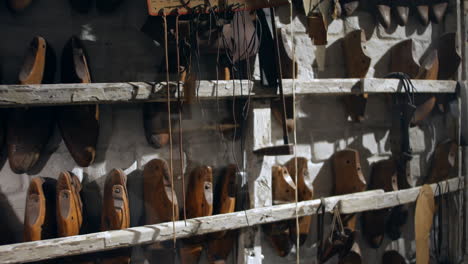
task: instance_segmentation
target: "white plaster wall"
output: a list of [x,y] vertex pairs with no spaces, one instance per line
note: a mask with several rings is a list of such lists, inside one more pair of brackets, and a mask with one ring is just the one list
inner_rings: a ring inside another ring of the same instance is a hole
[[[88,15],[75,14],[69,7],[66,0],[37,0],[31,9],[21,15],[12,15],[4,6],[0,6],[0,27],[3,37],[0,43],[0,61],[4,83],[15,83],[26,47],[34,35],[43,35],[56,50],[58,57],[64,44],[73,33],[83,38],[88,49],[94,82],[131,81],[152,81],[158,78],[162,49],[138,31],[146,17],[145,1],[126,1],[121,9],[111,15],[99,15],[95,9]],[[25,200],[25,193],[30,178],[34,176],[58,177],[61,170],[72,170],[84,178],[84,200],[89,212],[88,219],[88,230],[97,231],[99,222],[100,198],[104,176],[113,168],[128,168],[132,225],[142,224],[142,183],[141,170],[146,162],[155,157],[168,158],[168,149],[155,150],[147,145],[143,131],[141,105],[102,105],[101,131],[96,164],[88,168],[79,168],[73,162],[57,131],[53,141],[50,145],[50,157],[42,169],[33,175],[16,175],[11,172],[7,161],[0,173],[0,228],[3,242],[19,242],[22,238],[22,222]],[[309,96],[300,98],[298,105],[298,147],[301,155],[310,159],[310,171],[315,180],[315,197],[329,196],[332,189],[329,157],[336,151],[349,147],[359,150],[363,171],[368,180],[371,164],[390,155],[390,142],[389,129],[391,125],[389,98],[381,95],[369,97],[366,121],[359,124],[347,122],[341,97],[323,96]],[[341,40],[345,33],[360,28],[365,29],[369,40],[367,47],[373,63],[367,77],[382,77],[387,73],[389,65],[388,49],[405,38],[414,38],[417,57],[425,52],[431,41],[445,31],[455,31],[455,17],[452,3],[445,23],[441,25],[432,24],[425,28],[418,24],[415,17],[411,17],[407,27],[395,27],[388,32],[376,23],[366,0],[361,2],[362,7],[352,17],[333,21],[329,26],[329,43],[326,49],[325,70],[319,71],[314,58],[323,51],[313,46],[305,31],[305,18],[298,14],[294,15],[296,54],[299,65],[299,78],[305,80],[316,78],[340,78],[345,77]],[[453,120],[449,114],[437,113],[430,117],[422,126],[411,130],[411,141],[415,155],[412,166],[415,179],[427,175],[430,157],[437,143],[449,136],[453,136]],[[189,168],[198,164],[207,164],[217,169],[234,162],[232,142],[216,133],[203,132],[184,135],[184,150]],[[402,240],[391,243],[387,242],[378,250],[368,250],[364,241],[360,241],[365,263],[380,263],[380,256],[386,248],[400,249],[410,259],[414,258],[414,249],[412,225],[410,220]],[[217,122],[230,114],[225,104],[221,102],[221,116],[217,116],[218,112],[215,103],[203,106],[204,111],[195,111],[193,119],[184,121],[184,126],[193,126],[197,123]],[[285,258],[278,258],[267,242],[263,240],[262,249],[265,263],[293,263],[295,258],[294,252]],[[313,263],[315,236],[315,218],[309,239],[301,250],[303,263]],[[285,33],[289,32],[289,10],[282,6],[277,20]],[[279,124],[273,123],[273,138],[279,142],[281,138]],[[178,197],[181,202],[181,176],[176,174]],[[174,168],[178,172],[179,156],[175,143]],[[286,162],[290,157],[277,158],[279,164]],[[235,142],[234,152],[238,152],[239,142]],[[142,258],[135,258],[136,263]]]

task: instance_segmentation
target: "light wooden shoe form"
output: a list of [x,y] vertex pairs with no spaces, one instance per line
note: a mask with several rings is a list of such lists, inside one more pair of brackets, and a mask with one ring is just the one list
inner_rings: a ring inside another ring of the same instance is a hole
[[[236,177],[238,169],[236,165],[229,165],[226,169],[220,184],[217,188],[214,199],[214,214],[223,214],[235,212],[236,204],[237,186]],[[209,236],[209,240],[207,244],[207,255],[209,262],[218,264],[225,263],[234,246],[236,240],[237,232],[232,230],[230,231],[225,231],[214,233]]]
[[408,0],[396,0],[392,1],[392,12],[398,25],[403,26],[407,25],[409,15],[410,7],[411,2]]
[[362,173],[361,168],[359,155],[358,151],[351,149],[348,149],[336,152],[333,157],[333,161],[334,181],[335,179],[334,186],[335,186],[334,193],[336,195],[340,195],[347,194],[364,191],[366,188],[366,182]]
[[158,159],[153,159],[145,165],[143,173],[144,181],[144,195],[146,218],[146,224],[154,224],[180,220],[179,219],[179,208],[176,195],[171,192],[171,178],[168,165],[165,161]]
[[446,0],[433,0],[431,1],[430,2],[429,17],[432,22],[438,24],[440,24],[443,20],[447,11],[448,6],[449,2]]
[[407,39],[398,43],[392,47],[390,53],[391,57],[390,72],[402,72],[408,74],[412,78],[416,78],[420,70],[420,66],[417,60],[414,55],[413,50],[413,39]]
[[[153,159],[146,164],[143,171],[143,194],[145,210],[145,224],[155,224],[175,221],[179,220],[179,207],[177,197],[175,193],[172,193],[171,182],[171,177],[168,165],[166,161],[159,159]],[[149,263],[157,263],[157,260],[161,258],[173,259],[173,251],[170,245],[167,245],[163,243],[155,243],[150,246],[149,252],[151,256],[149,258],[154,260]]]
[[398,43],[391,48],[391,59],[390,72],[402,72],[408,74],[412,79],[416,79],[437,80],[437,73],[440,69],[439,62],[439,52],[435,50],[430,51],[427,56],[423,57],[419,62],[414,55],[414,45],[412,39],[407,39]]
[[24,223],[24,240],[25,242],[56,238],[57,234],[56,207],[56,185],[57,181],[55,179],[35,177],[36,178],[32,178],[27,192],[25,212]]
[[[191,171],[188,186],[189,186],[186,197],[186,214],[188,219],[205,216],[209,216],[213,214],[213,189],[212,184],[213,180],[211,167],[207,166],[200,166]],[[198,237],[193,237],[188,239],[184,239],[180,248],[180,256],[182,264],[198,264],[203,248],[202,244],[205,239],[202,235]]]
[[108,176],[106,180],[104,190],[103,211],[101,224],[101,228],[103,231],[114,230],[127,229],[130,225],[130,214],[129,209],[128,194],[126,186],[126,175],[122,170],[118,169],[113,169]]
[[375,11],[377,14],[377,19],[380,24],[386,29],[390,28],[391,22],[391,2],[387,0],[375,0]]
[[[364,30],[356,30],[347,34],[344,38],[343,44],[347,74],[348,78],[365,78],[369,69],[371,63],[371,59],[366,50],[366,38]],[[365,118],[365,113],[368,95],[366,94],[360,94],[358,95],[352,95],[344,97],[346,109],[348,114],[354,122],[362,122]]]
[[[361,170],[360,160],[358,151],[351,149],[345,149],[334,154],[332,158],[332,164],[334,179],[334,195],[341,195],[364,191],[366,188],[366,182]],[[322,263],[326,261],[336,254],[338,254],[341,261],[355,261],[360,260],[359,254],[353,251],[353,247],[355,247],[355,233],[357,218],[355,214],[340,215],[344,228],[343,232],[336,231],[330,235],[331,241],[328,239],[322,244],[323,252],[321,258]],[[342,262],[345,263],[354,263],[352,262]]]
[[[305,201],[313,199],[313,184],[309,174],[308,167],[308,163],[307,159],[302,157],[297,157],[297,164],[294,158],[287,162],[285,166],[288,172],[294,183],[295,183],[296,169],[296,164],[297,166],[297,181],[298,181],[296,185],[298,189],[298,201]],[[302,246],[305,242],[309,234],[312,216],[299,217],[299,245]],[[296,220],[290,222],[290,235],[291,241],[295,244],[297,240],[297,235]]]
[[308,33],[314,45],[326,45],[327,43],[327,38],[328,26],[325,21],[323,16],[319,11],[318,13],[314,13],[307,16]]
[[424,0],[415,0],[413,4],[418,18],[420,22],[423,26],[427,26],[429,23],[429,8],[428,1]]
[[454,169],[457,163],[457,157],[458,145],[452,140],[448,139],[438,144],[435,150],[432,160],[432,166],[429,177],[426,183],[431,184],[446,180],[450,178],[452,170]]
[[[276,205],[294,202],[295,198],[295,192],[296,186],[286,167],[280,166],[272,166],[272,188],[273,204]],[[269,238],[271,244],[278,256],[283,257],[287,256],[291,250],[292,246],[290,239],[290,225],[288,220],[275,223],[269,224],[263,226],[265,232]]]
[[70,172],[62,172],[59,177],[57,183],[57,216],[58,236],[61,237],[74,236],[79,234],[83,221],[82,209],[83,207],[82,201],[80,196],[81,184],[77,176]]
[[[118,230],[125,229],[130,227],[130,213],[127,188],[126,186],[127,178],[124,172],[119,169],[113,169],[107,177],[104,188],[104,193],[102,214],[101,227],[101,231]],[[106,256],[101,259],[101,263],[110,264],[126,264],[130,263],[130,253],[128,247],[111,252]]]

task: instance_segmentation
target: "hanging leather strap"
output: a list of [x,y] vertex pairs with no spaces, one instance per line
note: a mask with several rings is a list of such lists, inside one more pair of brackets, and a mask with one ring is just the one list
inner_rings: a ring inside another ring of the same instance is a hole
[[[397,167],[399,178],[399,188],[408,188],[410,187],[406,177],[408,168],[407,163],[412,160],[412,150],[410,145],[409,132],[410,124],[416,109],[414,96],[415,88],[407,74],[400,72],[387,74],[386,78],[392,78],[399,79],[400,83],[397,90],[397,93],[394,97],[394,104],[397,108],[394,118],[395,118],[394,124],[398,126],[400,137],[400,145],[397,163]],[[404,178],[407,181],[403,181]]]
[[317,250],[317,263],[321,263],[320,259],[322,258],[323,250],[323,239],[324,227],[325,213],[326,207],[325,200],[324,198],[320,198],[321,202],[318,208],[317,209],[316,214],[318,215],[317,220],[317,241],[318,245]]

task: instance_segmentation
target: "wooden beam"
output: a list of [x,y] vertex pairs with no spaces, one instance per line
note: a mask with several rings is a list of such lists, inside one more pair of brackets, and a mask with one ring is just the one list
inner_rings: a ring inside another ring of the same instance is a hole
[[[81,104],[110,103],[162,102],[166,100],[167,84],[163,83],[127,82],[123,83],[107,83],[73,84],[22,85],[0,85],[0,107],[10,107],[52,105]],[[399,81],[394,79],[316,79],[314,80],[296,82],[296,92],[297,96],[306,95],[337,95],[355,93],[392,93],[396,91]],[[226,99],[234,96],[248,96],[250,90],[250,95],[255,98],[269,98],[277,96],[276,91],[263,88],[258,82],[238,81],[200,81],[198,96],[201,100]],[[412,80],[417,92],[424,93],[454,93],[456,89],[456,81],[440,81]],[[285,95],[292,95],[292,80],[284,80]],[[169,83],[169,87],[175,91],[176,83]]]
[[[171,222],[160,224],[137,227],[121,230],[96,233],[85,235],[40,241],[0,246],[0,263],[6,264],[36,261],[65,256],[69,256],[102,251],[131,246],[169,240],[173,238],[173,227]],[[182,238],[225,230],[243,228],[249,226],[264,224],[294,218],[297,205],[293,203],[252,209],[234,213],[191,219],[184,221],[175,222],[176,238]],[[391,207],[416,201],[420,186],[410,189],[385,193],[381,190],[377,190],[325,198],[325,210],[330,213],[336,205],[340,205],[341,213],[354,213]],[[297,203],[299,216],[312,215],[317,213],[317,209],[321,203],[319,199]],[[442,193],[456,191],[465,187],[462,178],[456,178],[441,183]],[[432,184],[433,191],[437,188],[437,184]]]
[[[249,173],[246,175],[249,189],[249,199],[250,203],[248,208],[263,208],[271,206],[273,201],[272,196],[272,167],[275,163],[275,157],[271,156],[262,156],[254,154],[252,151],[246,151],[247,167],[245,171]],[[249,116],[246,144],[254,149],[260,148],[271,145],[271,120],[271,110],[270,103],[257,100],[252,102],[252,111]],[[253,264],[262,263],[263,256],[262,254],[261,231],[257,228],[243,228],[239,234],[238,245],[238,251],[237,264]]]

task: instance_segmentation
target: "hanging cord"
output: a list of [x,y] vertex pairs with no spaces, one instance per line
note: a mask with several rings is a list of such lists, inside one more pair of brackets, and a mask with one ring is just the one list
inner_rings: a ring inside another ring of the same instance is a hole
[[[298,186],[298,168],[297,151],[297,147],[296,112],[296,79],[295,77],[296,65],[295,47],[296,49],[294,38],[295,36],[295,32],[293,24],[293,5],[291,0],[289,1],[290,15],[290,28],[292,51],[292,77],[293,87],[292,91],[293,99],[292,97],[293,111],[293,140],[294,156],[295,176],[294,174],[296,186]],[[300,226],[299,222],[298,193],[298,188],[295,188],[295,210],[296,218],[295,216],[296,232],[296,263],[300,264]]]
[[[447,207],[446,209],[449,213],[447,214],[446,212],[448,219],[448,223],[452,222],[451,221],[450,208],[451,206],[449,202],[449,197],[451,196],[450,187],[447,180],[446,184],[445,193],[446,194],[442,195],[442,200],[445,205]],[[450,243],[450,228],[448,228],[447,237],[447,248],[448,260],[451,260],[452,258],[451,248]],[[444,222],[442,220],[443,215],[441,215],[440,218],[440,229],[441,234],[445,234],[442,231],[443,225],[442,225]]]
[[[464,222],[463,215],[465,214],[464,211],[465,206],[464,205],[465,202],[464,197],[464,190],[465,190],[463,181],[459,177],[458,190],[454,196],[454,203],[456,208],[455,209],[457,213],[458,211],[457,221],[457,225],[459,226],[463,226]],[[456,232],[457,234],[457,243],[458,249],[460,253],[459,256],[459,260],[455,263],[462,263],[463,261],[463,254],[465,246],[464,245],[464,232]]]
[[[434,221],[437,218],[437,227],[435,221],[432,227],[433,233],[434,254],[438,263],[446,263],[452,259],[451,249],[450,242],[450,229],[446,232],[444,232],[445,222],[443,217],[447,216],[450,223],[450,208],[451,204],[449,200],[450,196],[450,187],[447,181],[446,182],[445,190],[443,190],[440,182],[438,182],[434,194],[436,197],[437,213],[434,217]],[[446,237],[446,246],[447,250],[443,251],[442,248],[444,241],[444,234]],[[444,251],[448,255],[443,256]]]
[[[171,189],[172,201],[176,200],[175,199],[174,182],[173,169],[173,148],[172,135],[171,112],[171,102],[170,87],[169,80],[170,82],[169,71],[169,65],[168,42],[168,32],[167,19],[166,15],[163,15],[164,27],[165,54],[166,74],[167,96],[167,102],[168,120],[169,140],[170,162],[170,166],[169,166],[171,178]],[[175,216],[175,209],[172,205],[172,211],[173,233],[173,242],[174,250],[176,247],[176,239]]]
[[321,263],[321,259],[323,254],[323,242],[324,224],[326,207],[325,200],[324,198],[320,198],[321,201],[319,207],[318,207],[316,212],[317,216],[317,248],[316,261],[317,263]]
[[[395,105],[402,105],[399,109],[400,131],[401,139],[400,152],[400,156],[397,163],[398,173],[401,175],[406,175],[407,166],[407,162],[412,161],[412,151],[409,140],[409,127],[411,119],[414,118],[415,104],[415,94],[416,90],[410,78],[406,73],[398,72],[393,72],[385,76],[385,78],[392,78],[399,79],[401,85],[398,86],[397,93],[395,97]],[[403,95],[399,94],[404,91]]]
[[336,228],[338,229],[339,233],[343,234],[345,233],[344,228],[343,222],[342,221],[340,211],[339,213],[338,203],[337,203],[334,208],[333,211],[332,228],[329,238],[328,238],[331,243],[333,240],[333,236]]
[[[181,76],[180,55],[180,51],[181,47],[179,43],[179,14],[176,17],[176,48],[177,72],[177,88],[178,116],[179,130],[178,134],[179,138],[179,146],[180,168],[180,174],[182,178],[182,185],[183,207],[184,221],[186,226],[187,215],[186,217],[186,207],[185,184],[184,164],[183,147],[183,141],[182,118],[182,111],[181,88]],[[187,74],[185,76],[186,79],[189,78]]]
[[[438,263],[440,262],[441,245],[442,241],[441,236],[442,235],[441,231],[441,217],[442,213],[441,194],[442,193],[440,183],[437,183],[437,185],[434,193],[439,208],[438,209],[438,213],[432,217],[434,218],[432,228],[433,234],[432,239],[433,237],[433,245],[434,247],[433,252],[435,256]],[[437,227],[436,224],[435,219],[436,221],[437,219]]]

